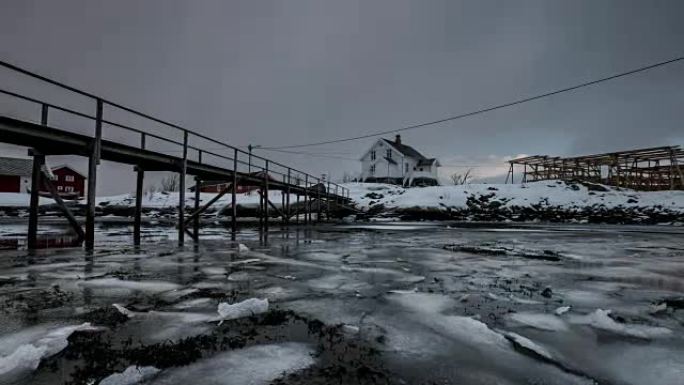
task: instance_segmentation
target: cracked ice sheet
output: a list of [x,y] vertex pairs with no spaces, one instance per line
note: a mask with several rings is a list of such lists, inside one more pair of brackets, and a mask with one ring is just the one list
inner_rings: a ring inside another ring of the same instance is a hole
[[253,385],[266,384],[286,374],[309,367],[315,363],[313,358],[314,350],[311,346],[298,343],[282,343],[284,344],[259,345],[219,354],[183,367],[169,369],[164,371],[149,384],[154,385],[183,385],[196,382],[200,380],[203,385]]
[[[485,323],[473,318],[448,314],[455,306],[455,301],[448,296],[422,293],[388,295],[390,307],[379,314],[369,317],[368,322],[373,322],[386,328],[390,356],[395,356],[397,367],[401,368],[411,362],[432,373],[438,373],[453,380],[475,384],[506,383],[525,383],[535,380],[550,384],[592,384],[590,379],[567,373],[556,367],[521,354],[514,350],[510,342],[501,334],[489,328]],[[450,357],[447,363],[439,364],[440,360],[435,357]],[[399,305],[404,314],[397,314],[396,307],[390,304]],[[488,373],[481,376],[474,373]]]
[[68,346],[68,338],[73,332],[81,330],[101,330],[101,328],[94,327],[87,323],[79,325],[64,326],[50,325],[41,325],[25,329],[13,334],[3,336],[0,340],[0,383],[22,375],[37,368],[41,360],[51,356],[61,351]]

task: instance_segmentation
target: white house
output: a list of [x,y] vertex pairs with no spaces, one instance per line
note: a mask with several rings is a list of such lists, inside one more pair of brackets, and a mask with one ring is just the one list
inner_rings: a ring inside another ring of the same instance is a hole
[[427,158],[410,146],[403,144],[400,135],[396,135],[395,140],[379,139],[367,150],[361,158],[362,166],[361,180],[365,182],[380,182],[396,184],[405,186],[424,185],[438,185],[437,169],[440,165],[436,158]]

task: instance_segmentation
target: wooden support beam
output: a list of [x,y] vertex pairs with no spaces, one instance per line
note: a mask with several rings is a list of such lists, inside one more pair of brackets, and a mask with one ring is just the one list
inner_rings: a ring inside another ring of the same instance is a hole
[[299,223],[300,203],[300,196],[298,193],[296,196],[296,212],[295,221],[298,225]]
[[185,229],[185,191],[186,185],[185,181],[186,177],[187,160],[188,150],[188,131],[183,131],[183,154],[180,167],[179,194],[179,201],[178,208],[179,212],[178,217],[179,226],[178,239],[178,246],[184,246]]
[[[195,212],[199,210],[200,204],[201,178],[195,176],[194,206]],[[192,222],[193,224],[193,239],[196,243],[199,236],[200,220],[200,216],[195,216]]]
[[268,207],[269,199],[269,161],[267,160],[265,161],[264,178],[264,216],[264,227],[267,231],[269,224],[269,211]]
[[237,210],[236,193],[238,185],[237,174],[238,156],[238,152],[237,148],[234,149],[233,166],[233,176],[231,194],[231,213],[232,211],[231,220],[231,229],[233,234],[235,234],[237,230]]
[[291,169],[288,168],[287,180],[286,197],[286,205],[285,209],[286,215],[286,224],[289,224],[291,215],[290,197],[291,187]]
[[305,175],[305,185],[304,204],[305,208],[304,217],[304,222],[305,224],[309,224],[311,220],[311,211],[309,202],[310,200],[308,189],[308,175]]
[[103,101],[97,98],[96,111],[96,120],[95,135],[91,145],[91,152],[89,155],[88,178],[86,215],[85,232],[85,249],[91,252],[94,248],[95,214],[97,175],[97,168],[100,162],[102,133],[103,109]]
[[233,185],[231,184],[222,190],[208,202],[202,206],[196,209],[192,214],[185,218],[184,225],[186,226],[192,221],[193,221],[212,206],[216,202],[229,192],[233,190]]
[[141,242],[141,229],[142,203],[143,193],[144,171],[139,165],[136,169],[137,174],[136,177],[136,198],[135,203],[134,226],[134,246],[140,246]]
[[74,230],[77,234],[79,238],[79,242],[83,240],[87,236],[83,230],[77,220],[73,214],[69,209],[59,194],[57,189],[47,175],[46,176],[43,170],[43,184],[48,190],[60,209],[67,219],[69,223]]
[[264,200],[266,203],[268,205],[274,209],[278,215],[279,216],[284,217],[285,215],[285,213],[272,203],[268,198],[264,196]]
[[[140,246],[141,242],[141,227],[142,205],[143,192],[144,174],[144,169],[140,166],[136,166],[136,195],[134,221],[134,246]],[[144,133],[141,133],[141,149],[145,149],[146,143],[146,137]]]
[[29,218],[28,233],[27,245],[29,250],[37,249],[38,212],[39,214],[39,192],[42,182],[42,168],[45,163],[45,156],[34,149],[32,152],[33,157],[32,178]]

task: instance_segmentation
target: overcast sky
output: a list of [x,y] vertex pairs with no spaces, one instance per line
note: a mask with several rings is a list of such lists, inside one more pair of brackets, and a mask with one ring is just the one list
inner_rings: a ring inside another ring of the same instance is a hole
[[[684,55],[684,1],[572,0],[557,1],[359,0],[189,1],[3,0],[0,15],[0,58],[237,145],[285,145],[359,135],[429,121],[552,90]],[[486,165],[474,171],[485,177],[501,171],[490,167],[513,155],[542,153],[565,155],[684,143],[684,61],[627,78],[492,113],[403,133],[404,142],[452,166]],[[335,177],[361,170],[359,161],[261,152],[314,173],[330,172]],[[124,193],[135,189],[131,167],[105,164],[99,187],[104,193]],[[356,159],[374,142],[369,140],[297,150]],[[83,160],[68,160],[85,171]],[[5,148],[2,152],[26,154]]]

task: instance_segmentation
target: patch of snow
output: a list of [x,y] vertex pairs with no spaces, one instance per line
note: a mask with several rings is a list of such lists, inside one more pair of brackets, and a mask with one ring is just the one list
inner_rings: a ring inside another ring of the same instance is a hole
[[204,385],[254,385],[267,384],[285,375],[308,367],[314,364],[314,349],[307,345],[298,343],[285,343],[281,344],[260,345],[218,354],[214,356],[183,367],[169,369],[164,371],[149,383],[153,385],[183,385],[199,382]]
[[510,319],[518,323],[538,329],[549,331],[565,331],[569,328],[563,320],[553,315],[541,313],[520,312],[518,313],[513,313],[509,315]]
[[98,385],[134,385],[150,379],[159,373],[161,370],[151,366],[140,367],[136,366],[130,366],[122,372],[113,374],[103,379]]
[[73,332],[84,330],[101,330],[101,328],[94,327],[89,323],[84,323],[80,325],[58,327],[54,327],[47,329],[37,327],[29,329],[14,335],[4,336],[0,341],[0,380],[6,377],[11,377],[22,373],[23,372],[35,370],[40,363],[41,359],[46,358],[58,353],[68,346],[68,338]]
[[505,332],[504,335],[515,345],[523,348],[533,352],[551,361],[553,358],[551,354],[548,350],[529,339],[516,333],[510,332]]
[[180,285],[174,283],[161,281],[143,281],[123,280],[116,278],[104,278],[100,279],[95,279],[84,281],[77,283],[81,286],[93,288],[109,288],[133,290],[151,292],[161,292],[175,290],[180,288]]
[[218,307],[218,311],[221,321],[235,319],[259,314],[267,312],[269,304],[267,299],[250,298],[244,301],[233,304],[225,303],[219,303]]
[[571,308],[570,306],[561,306],[563,307],[558,307],[558,308],[554,310],[554,314],[558,316],[560,316],[568,312]]
[[669,328],[642,325],[618,323],[609,316],[611,310],[596,309],[598,310],[583,316],[576,316],[570,319],[571,323],[586,325],[599,329],[608,331],[619,334],[646,339],[669,336],[673,333]]

